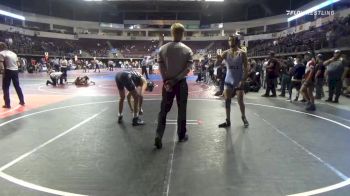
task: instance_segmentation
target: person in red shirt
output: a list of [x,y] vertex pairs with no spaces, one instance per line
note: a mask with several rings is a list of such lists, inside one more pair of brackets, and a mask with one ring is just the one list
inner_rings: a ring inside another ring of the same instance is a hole
[[[265,94],[262,95],[262,97],[276,97],[276,93],[277,79],[279,75],[280,65],[279,61],[275,58],[275,53],[274,51],[270,51],[270,58],[268,62],[268,64],[266,68],[266,76],[267,86]],[[272,92],[272,95],[269,95],[270,91]]]

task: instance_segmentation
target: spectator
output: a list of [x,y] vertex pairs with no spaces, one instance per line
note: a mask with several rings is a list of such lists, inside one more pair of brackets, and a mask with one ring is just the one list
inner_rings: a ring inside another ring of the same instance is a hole
[[[344,78],[344,70],[345,66],[344,64],[344,60],[341,56],[341,51],[339,50],[335,50],[334,52],[334,56],[330,59],[324,62],[324,64],[327,68],[328,81],[329,93],[328,99],[325,101],[328,102],[339,103],[339,98],[341,94],[342,86],[342,82]],[[335,99],[333,101],[333,99],[334,94],[335,95]]]
[[63,84],[63,79],[66,83],[67,81],[67,72],[68,62],[65,58],[65,57],[61,60],[60,64],[60,68],[62,73],[62,76],[60,80],[60,84]]
[[291,77],[289,73],[290,71],[294,66],[293,58],[292,57],[288,57],[288,59],[282,64],[281,69],[281,94],[278,96],[283,97],[285,97],[285,90],[290,88],[291,81]]
[[305,72],[305,67],[306,67],[302,62],[302,56],[300,55],[298,55],[296,59],[296,64],[290,71],[290,75],[292,76],[291,83],[289,90],[289,98],[286,100],[291,101],[292,101],[292,92],[293,88],[296,88],[297,92],[296,99],[295,97],[294,101],[298,101],[300,90],[302,84],[302,80],[304,76]]
[[[276,80],[279,74],[280,65],[278,61],[277,61],[275,57],[275,54],[272,50],[270,53],[270,58],[268,62],[268,64],[266,68],[266,72],[267,86],[265,94],[262,95],[262,97],[271,97],[276,97]],[[270,90],[272,93],[272,95],[270,96]]]
[[323,63],[324,59],[323,55],[322,54],[318,54],[316,58],[315,76],[315,80],[316,94],[315,99],[320,99],[325,96],[324,95],[323,87],[325,78],[324,79],[326,69]]

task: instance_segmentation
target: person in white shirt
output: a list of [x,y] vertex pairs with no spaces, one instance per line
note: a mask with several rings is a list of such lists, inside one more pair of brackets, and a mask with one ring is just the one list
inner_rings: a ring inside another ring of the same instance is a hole
[[89,61],[86,60],[84,65],[83,66],[83,71],[84,73],[89,72]]
[[142,75],[146,75],[145,76],[148,81],[149,77],[148,75],[147,68],[148,62],[149,60],[147,56],[145,56],[141,63]]
[[266,86],[266,68],[268,64],[268,60],[266,59],[265,58],[262,69],[263,70],[262,73],[262,81],[263,87],[265,90]]
[[60,79],[60,84],[63,84],[63,80],[65,80],[66,83],[67,81],[67,74],[68,62],[65,58],[61,60],[61,66],[60,68],[62,73],[62,77]]
[[94,72],[96,72],[97,68],[100,74],[100,62],[97,60],[92,61],[94,62],[95,70]]
[[107,69],[109,69],[109,71],[113,71],[114,64],[115,63],[111,60],[108,61],[108,65]]
[[49,72],[49,74],[51,81],[49,80],[47,80],[46,85],[52,84],[50,85],[56,86],[58,82],[58,80],[62,78],[63,74],[62,72],[57,72],[53,70]]
[[12,81],[14,86],[20,102],[19,104],[23,106],[25,105],[24,98],[21,88],[19,84],[18,72],[18,66],[19,64],[17,55],[13,52],[7,49],[7,47],[6,43],[0,42],[0,67],[4,67],[4,72],[2,84],[3,94],[5,104],[2,108],[11,108],[10,99],[9,89],[11,81]]
[[181,42],[183,38],[185,30],[184,26],[180,23],[176,23],[171,26],[171,30],[173,38],[173,41],[163,45],[160,49],[158,58],[159,68],[163,81],[161,109],[159,113],[157,130],[156,132],[155,145],[157,149],[162,148],[162,139],[166,125],[166,117],[172,106],[174,98],[176,97],[178,108],[177,131],[179,142],[183,142],[188,140],[188,137],[186,127],[186,115],[188,95],[188,87],[186,77],[192,68],[193,61],[192,59],[193,53],[190,48]]

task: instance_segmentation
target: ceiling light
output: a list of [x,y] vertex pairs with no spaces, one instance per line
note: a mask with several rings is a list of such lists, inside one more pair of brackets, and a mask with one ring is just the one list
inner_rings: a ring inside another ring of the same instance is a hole
[[21,20],[25,20],[25,17],[20,15],[19,15],[9,12],[2,10],[0,10],[0,15],[2,15],[14,18]]

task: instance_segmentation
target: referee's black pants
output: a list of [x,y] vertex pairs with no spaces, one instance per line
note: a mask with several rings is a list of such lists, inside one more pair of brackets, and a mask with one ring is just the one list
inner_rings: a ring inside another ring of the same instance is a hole
[[145,66],[140,67],[142,68],[142,74],[143,76],[145,74],[147,81],[149,78],[147,70],[147,67]]
[[3,81],[2,85],[4,102],[5,102],[5,106],[10,106],[10,96],[9,89],[11,82],[12,81],[19,99],[20,100],[20,104],[24,104],[24,97],[21,88],[20,89],[18,74],[18,70],[14,71],[15,70],[10,70],[6,69],[3,76]]
[[166,124],[166,118],[167,114],[171,109],[173,102],[174,98],[176,97],[177,104],[178,108],[177,127],[177,131],[178,137],[179,139],[183,139],[185,137],[186,133],[186,118],[188,94],[188,86],[185,78],[184,80],[179,81],[173,88],[171,92],[167,92],[163,84],[162,93],[161,110],[159,113],[158,120],[157,133],[157,137],[158,137],[162,138],[165,130]]

